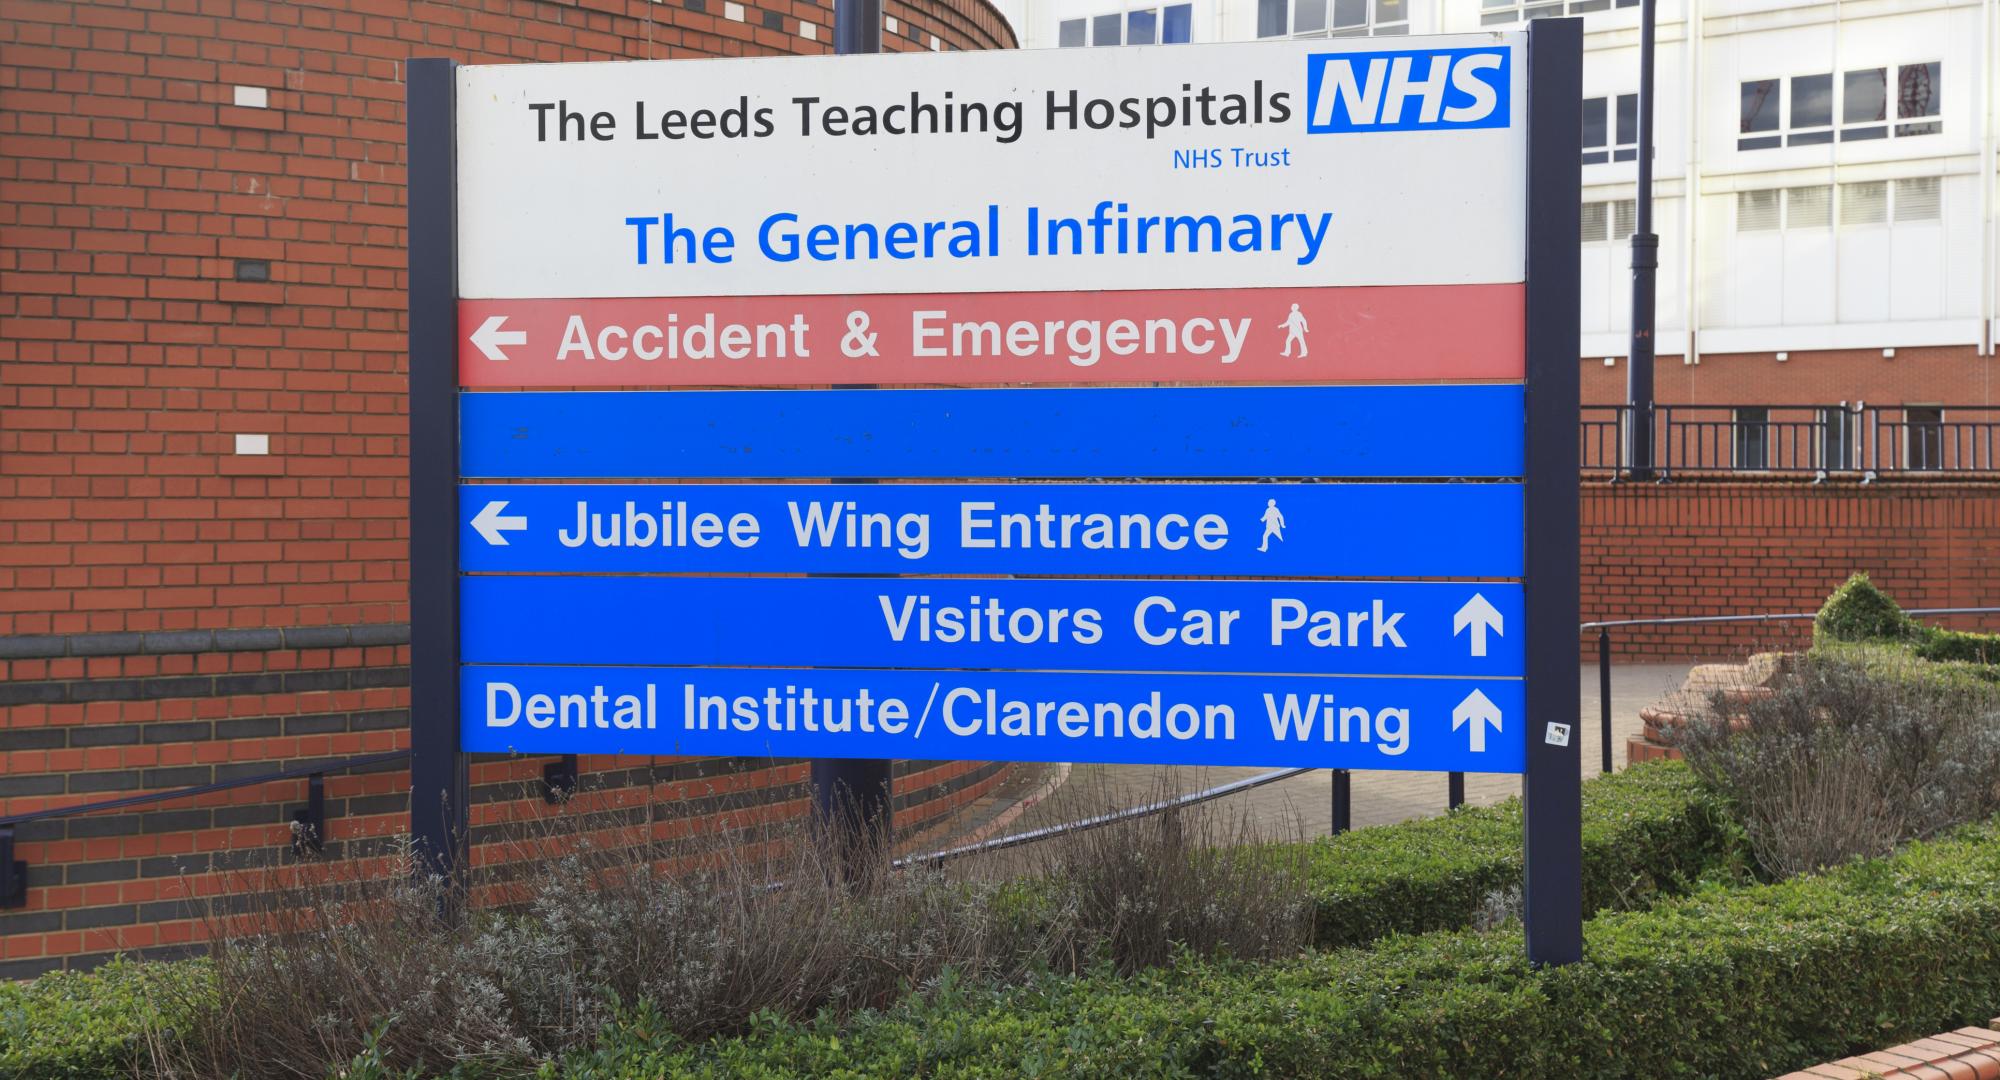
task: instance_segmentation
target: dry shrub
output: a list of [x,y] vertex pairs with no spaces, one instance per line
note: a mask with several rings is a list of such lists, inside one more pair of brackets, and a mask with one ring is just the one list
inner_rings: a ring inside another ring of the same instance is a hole
[[669,1031],[686,1038],[746,1030],[761,1016],[837,1015],[952,982],[1005,983],[1044,969],[1069,971],[1106,964],[1128,971],[1169,960],[1176,950],[1261,957],[1303,948],[1311,929],[1303,882],[1293,859],[1261,846],[1244,813],[1169,814],[1047,841],[1029,859],[980,857],[854,879],[797,825],[749,814],[707,835],[632,824],[606,826],[585,793],[566,814],[510,825],[504,856],[482,870],[472,903],[421,872],[407,844],[373,860],[262,870],[209,912],[215,997],[194,1007],[197,1029],[155,1049],[158,1072],[181,1077],[324,1077],[360,1057],[386,1071],[522,1073],[592,1040],[622,1007],[646,1000]]
[[1919,661],[1897,651],[1817,653],[1803,659],[1763,697],[1725,691],[1679,710],[1687,720],[1668,734],[1702,779],[1729,797],[1737,807],[1762,871],[1776,879],[1813,872],[1863,856],[1884,856],[1900,843],[2000,812],[2000,696],[1991,685],[1946,667]]
[[[1276,822],[1260,820],[1242,802],[1228,802],[1174,808],[1090,830],[1074,832],[1022,849],[1028,877],[1040,885],[1042,894],[1075,928],[1073,947],[1126,973],[1170,962],[1175,952],[1263,959],[1300,952],[1312,941],[1312,914],[1302,845],[1273,843],[1304,838],[1297,815],[1281,813]],[[1169,770],[1148,791],[1145,803],[1169,804],[1192,784],[1178,770]],[[1082,820],[1081,807],[1107,802],[1099,792],[1058,794],[1055,807],[1065,820]]]

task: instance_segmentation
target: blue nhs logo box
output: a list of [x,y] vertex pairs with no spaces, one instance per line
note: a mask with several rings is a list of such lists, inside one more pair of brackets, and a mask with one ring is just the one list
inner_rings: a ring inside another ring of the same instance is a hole
[[1490,128],[1510,125],[1511,51],[1505,47],[1326,52],[1307,55],[1307,133],[1340,133]]

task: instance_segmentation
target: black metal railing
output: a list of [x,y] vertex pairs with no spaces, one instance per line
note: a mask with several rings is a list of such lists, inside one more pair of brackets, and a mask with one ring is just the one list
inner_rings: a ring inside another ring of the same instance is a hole
[[301,778],[308,779],[307,803],[292,815],[292,850],[299,856],[322,849],[325,832],[324,776],[329,775],[408,759],[408,749],[317,762],[269,772],[192,786],[0,816],[0,908],[19,907],[26,903],[26,863],[15,857],[15,827],[25,823],[72,817],[194,797],[232,789]]
[[[1873,405],[1843,402],[1831,404],[1652,405],[1655,478],[1671,481],[1677,475],[1757,474],[1808,475],[1820,480],[1843,476],[1870,481],[1886,475],[1909,478],[2000,475],[2000,407],[1972,405]],[[1579,420],[1583,469],[1608,474],[1616,481],[1630,477],[1631,405],[1586,405]]]

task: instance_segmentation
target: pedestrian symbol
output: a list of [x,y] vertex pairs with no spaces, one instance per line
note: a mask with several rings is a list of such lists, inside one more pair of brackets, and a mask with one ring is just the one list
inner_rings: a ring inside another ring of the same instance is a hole
[[1268,499],[1266,508],[1261,517],[1264,528],[1262,539],[1258,550],[1266,553],[1269,549],[1269,544],[1274,538],[1282,543],[1285,520],[1282,513],[1275,505],[1275,499]]
[[1308,355],[1305,334],[1309,328],[1305,316],[1301,313],[1299,304],[1294,303],[1281,325],[1286,330],[1286,337],[1281,356],[1291,357],[1294,344],[1298,349],[1297,357],[1303,358]]

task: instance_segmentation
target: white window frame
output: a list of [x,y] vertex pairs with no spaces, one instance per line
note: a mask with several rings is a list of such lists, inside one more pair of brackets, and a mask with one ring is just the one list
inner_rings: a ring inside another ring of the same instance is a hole
[[[1170,1],[1156,4],[1135,6],[1079,17],[1065,18],[1058,21],[1058,48],[1097,47],[1101,44],[1095,40],[1098,20],[1116,15],[1118,19],[1120,41],[1100,43],[1106,46],[1129,44],[1131,18],[1134,14],[1150,12],[1154,18],[1154,41],[1146,44],[1163,44],[1160,40],[1166,25],[1165,13],[1170,8],[1189,7],[1189,42],[1174,42],[1166,44],[1184,44],[1193,42],[1194,13],[1192,1],[1176,2]],[[1079,22],[1083,26],[1084,40],[1077,45],[1061,45],[1062,27]]]
[[[1941,100],[1938,90],[1932,90],[1932,102],[1939,102],[1938,113],[1906,118],[1899,116],[1898,90],[1906,70],[1938,65],[1938,81],[1942,82],[1942,60],[1926,60],[1900,64],[1888,64],[1826,72],[1817,71],[1767,75],[1740,81],[1737,99],[1739,120],[1736,150],[1744,152],[1850,142],[1919,137],[1943,132]],[[1848,76],[1883,70],[1885,82],[1884,119],[1849,123],[1846,118]],[[1824,76],[1830,79],[1829,124],[1793,125],[1794,80]],[[1743,87],[1774,80],[1778,85],[1776,108],[1778,127],[1754,132],[1741,130]],[[1745,145],[1768,141],[1773,145]]]
[[[1604,115],[1605,143],[1583,146],[1584,165],[1631,162],[1637,159],[1637,93],[1609,93],[1601,96],[1583,98],[1583,107],[1588,111],[1594,102]],[[1635,117],[1631,142],[1621,140],[1617,127],[1619,102],[1627,97],[1633,100]],[[1595,158],[1591,155],[1602,155]]]
[[1300,0],[1282,0],[1286,15],[1285,31],[1279,34],[1259,35],[1259,40],[1275,40],[1285,38],[1299,40],[1380,36],[1401,36],[1409,34],[1411,26],[1410,9],[1420,0],[1402,0],[1403,18],[1394,20],[1382,20],[1378,18],[1380,0],[1365,0],[1365,16],[1363,22],[1342,27],[1332,26],[1338,0],[1324,0],[1325,25],[1315,30],[1297,31],[1297,10]]
[[1524,22],[1539,18],[1586,15],[1597,12],[1640,7],[1640,0],[1482,0],[1480,26],[1485,27]]

